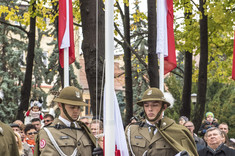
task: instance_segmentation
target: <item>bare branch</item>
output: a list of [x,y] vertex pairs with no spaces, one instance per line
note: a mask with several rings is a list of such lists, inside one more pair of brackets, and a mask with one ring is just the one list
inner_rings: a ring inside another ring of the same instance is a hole
[[136,52],[139,52],[134,49],[133,48],[133,47],[129,45],[131,44],[129,44],[121,33],[116,24],[114,24],[115,29],[124,41],[124,42],[132,52],[134,55],[135,53],[136,58],[140,61],[140,63],[144,65],[145,68],[147,68],[147,64],[143,61],[145,60],[142,60],[141,56],[137,54],[139,53]]
[[124,24],[124,14],[120,6],[119,2],[115,2],[117,3],[117,7],[120,11],[121,18]]
[[191,1],[198,10],[199,10],[199,7],[197,7],[197,4],[192,0]]

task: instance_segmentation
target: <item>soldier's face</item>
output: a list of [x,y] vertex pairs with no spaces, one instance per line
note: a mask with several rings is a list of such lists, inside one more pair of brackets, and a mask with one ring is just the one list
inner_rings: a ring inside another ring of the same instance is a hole
[[[80,114],[80,106],[71,105],[65,104],[65,108],[68,114],[73,120],[77,120]],[[61,117],[65,118],[65,119],[69,120],[64,113],[61,105],[59,105],[61,112]]]
[[[157,115],[161,108],[162,104],[162,102],[160,101],[147,101],[145,102],[144,103],[144,110],[148,118],[148,119],[153,120]],[[161,119],[162,117],[163,112],[158,119],[157,120]],[[164,107],[163,111],[166,109],[165,104]]]

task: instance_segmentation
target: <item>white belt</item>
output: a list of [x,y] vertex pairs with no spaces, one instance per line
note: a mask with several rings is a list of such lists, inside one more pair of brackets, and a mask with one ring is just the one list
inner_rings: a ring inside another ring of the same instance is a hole
[[[67,156],[67,155],[63,153],[63,152],[58,145],[55,140],[50,131],[45,127],[44,128],[44,129],[46,132],[49,138],[53,145],[61,156]],[[74,151],[71,156],[76,156],[77,154],[77,146]]]

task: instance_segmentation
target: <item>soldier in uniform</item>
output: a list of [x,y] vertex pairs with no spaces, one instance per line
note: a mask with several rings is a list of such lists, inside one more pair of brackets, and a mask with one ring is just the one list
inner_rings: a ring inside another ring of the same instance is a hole
[[138,105],[143,107],[146,119],[140,122],[133,123],[126,127],[126,132],[125,130],[127,141],[128,147],[130,155],[135,156],[166,156],[183,155],[198,156],[195,143],[187,128],[181,125],[177,124],[171,119],[163,116],[163,112],[171,105],[164,97],[163,93],[159,89],[155,88],[151,88],[146,90],[143,95],[142,100],[137,102]]
[[80,106],[86,106],[87,104],[83,102],[82,95],[79,89],[75,87],[70,86],[63,89],[60,93],[58,97],[53,100],[53,101],[57,102],[61,113],[60,116],[53,121],[52,124],[48,125],[41,129],[37,137],[36,141],[36,145],[34,155],[59,155],[66,156],[64,155],[75,156],[90,156],[94,153],[93,149],[95,149],[96,154],[102,154],[102,149],[100,148],[95,148],[95,141],[94,137],[84,123],[77,121],[80,113]]
[[[0,121],[0,156],[19,156],[18,146],[17,146],[16,142],[15,135],[11,127],[5,124]],[[1,104],[4,96],[2,91],[0,89],[0,102]]]

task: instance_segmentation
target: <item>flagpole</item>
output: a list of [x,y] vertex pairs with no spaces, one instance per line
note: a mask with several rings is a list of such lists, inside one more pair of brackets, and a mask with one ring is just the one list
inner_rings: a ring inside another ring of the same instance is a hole
[[114,156],[115,152],[115,130],[114,125],[115,127],[114,114],[114,95],[112,94],[114,89],[114,33],[114,25],[113,18],[114,10],[113,6],[114,2],[113,0],[107,0],[109,1],[105,1],[105,89],[106,87],[105,95],[106,107],[105,114],[106,118],[105,125],[105,155],[108,156]]
[[160,53],[160,67],[159,82],[159,88],[163,93],[164,91],[164,54],[162,53]]
[[69,50],[68,49],[70,48],[64,48],[64,87],[70,86],[69,85]]

